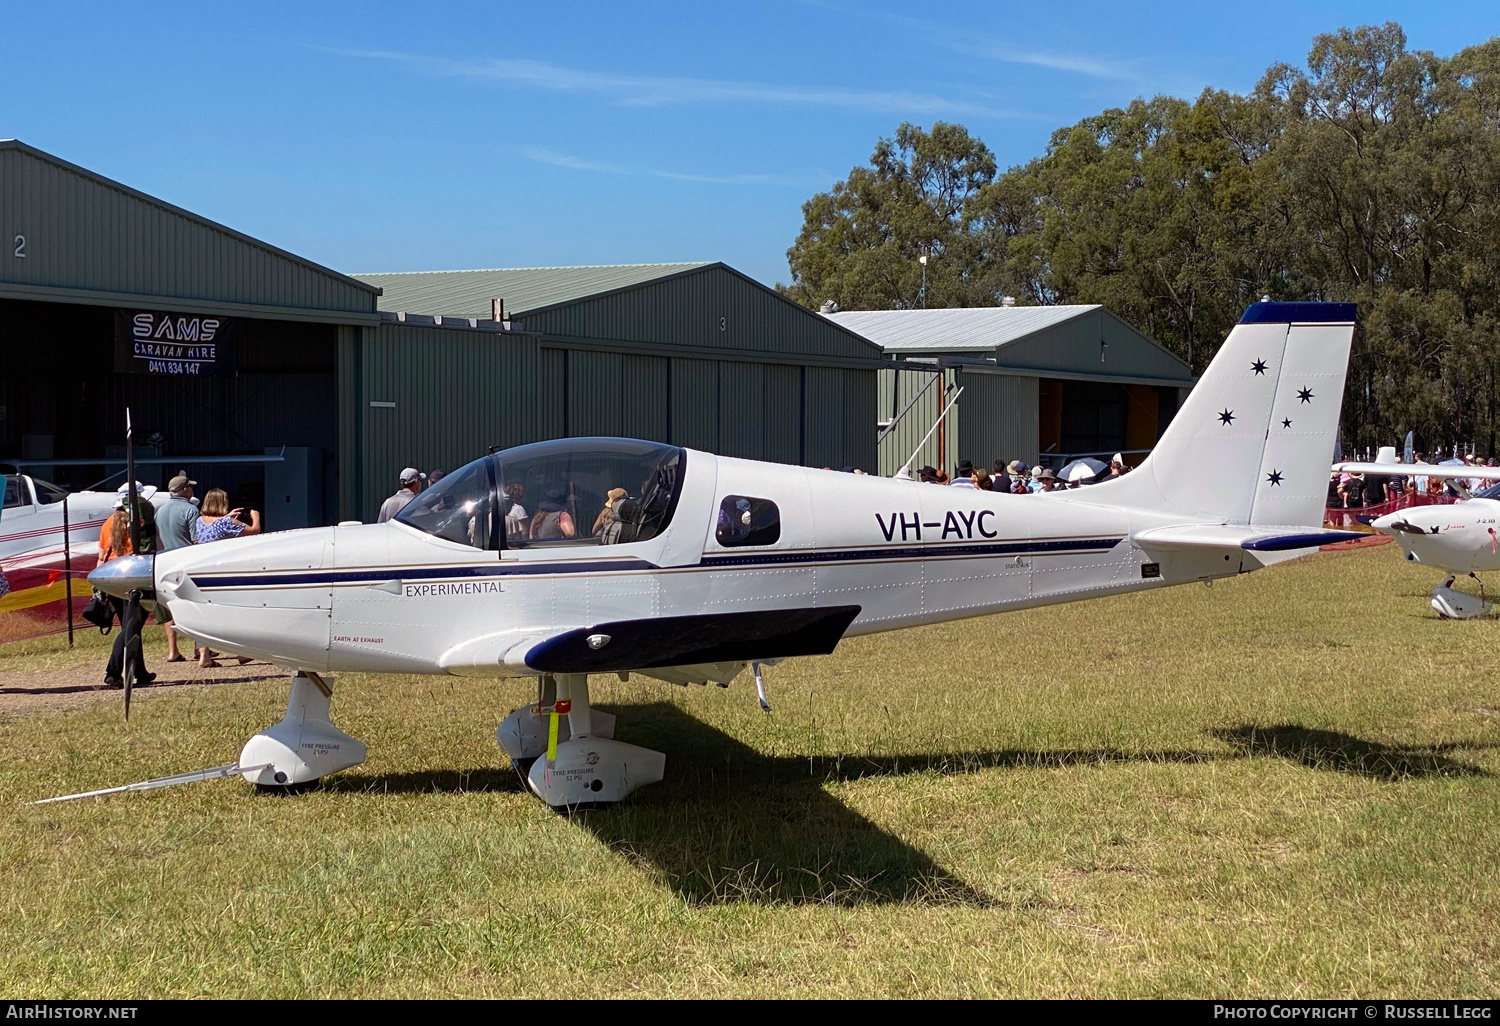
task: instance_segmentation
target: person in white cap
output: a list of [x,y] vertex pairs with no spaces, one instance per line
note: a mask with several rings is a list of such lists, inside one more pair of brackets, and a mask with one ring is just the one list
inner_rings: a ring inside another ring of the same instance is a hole
[[422,475],[414,468],[409,467],[402,470],[399,478],[400,486],[399,490],[384,501],[380,509],[377,522],[384,523],[396,516],[422,489]]

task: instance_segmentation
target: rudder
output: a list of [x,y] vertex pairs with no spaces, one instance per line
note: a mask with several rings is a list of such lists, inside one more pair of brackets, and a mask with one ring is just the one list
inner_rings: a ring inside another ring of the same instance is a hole
[[1356,309],[1353,303],[1252,303],[1231,332],[1151,454],[1136,471],[1119,481],[1116,501],[1235,524],[1320,525],[1332,452],[1339,420]]

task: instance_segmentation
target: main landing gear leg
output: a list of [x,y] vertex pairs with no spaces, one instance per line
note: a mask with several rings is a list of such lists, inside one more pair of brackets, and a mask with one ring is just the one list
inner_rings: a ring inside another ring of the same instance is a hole
[[[641,786],[660,781],[664,775],[665,754],[598,736],[595,725],[603,726],[604,714],[591,709],[587,674],[564,674],[556,676],[556,705],[567,703],[568,740],[563,742],[561,722],[554,758],[547,758],[546,743],[527,773],[528,786],[548,805],[558,811],[603,805],[620,801]],[[609,727],[612,734],[613,717],[609,717]]]
[[260,767],[244,774],[245,779],[264,790],[285,793],[308,789],[325,775],[363,763],[367,754],[366,745],[337,729],[329,719],[332,690],[331,683],[317,673],[299,672],[292,680],[286,713],[280,722],[252,737],[241,752],[238,765]]
[[[543,711],[552,709],[558,699],[557,676],[545,674],[538,678],[538,703],[513,710],[500,724],[496,732],[496,741],[523,776],[529,771],[532,761],[546,754],[550,713]],[[608,739],[614,737],[615,715],[606,712],[591,710],[591,736]],[[558,742],[565,742],[572,737],[571,716],[561,716],[558,726]]]

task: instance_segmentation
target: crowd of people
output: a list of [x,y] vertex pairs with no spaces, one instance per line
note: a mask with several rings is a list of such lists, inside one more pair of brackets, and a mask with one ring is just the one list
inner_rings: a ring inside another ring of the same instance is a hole
[[[1371,474],[1330,471],[1326,505],[1329,510],[1366,510],[1391,504],[1452,501],[1464,497],[1483,483],[1479,479],[1443,478],[1418,473],[1406,474]],[[1490,468],[1498,466],[1495,456],[1484,460],[1472,456],[1467,456],[1462,458],[1467,465]],[[1423,453],[1415,453],[1413,462],[1418,464],[1428,463]],[[1398,456],[1396,466],[1406,466]]]
[[1072,481],[1063,481],[1051,467],[1032,466],[1019,459],[1008,461],[996,458],[990,471],[967,460],[960,461],[951,475],[930,465],[922,467],[918,479],[924,483],[1016,494],[1032,494],[1084,487],[1122,476],[1130,470],[1122,454],[1116,453],[1106,468],[1076,475]]
[[[504,525],[507,544],[524,544],[531,541],[552,542],[581,538],[597,538],[600,544],[619,544],[637,540],[645,514],[645,506],[622,487],[610,488],[604,496],[601,507],[590,523],[588,516],[575,518],[576,497],[566,488],[551,488],[536,502],[534,514],[528,512],[526,490],[519,481],[503,483],[500,490],[500,519]],[[409,466],[398,474],[399,489],[382,503],[377,520],[383,523],[396,517],[415,499],[444,477],[444,471],[434,470],[424,474]],[[482,548],[476,534],[482,527],[471,520],[464,540]],[[648,490],[643,483],[642,494]]]
[[[230,506],[226,491],[212,488],[200,501],[195,496],[196,483],[183,472],[171,479],[168,486],[169,499],[158,509],[150,502],[157,489],[136,483],[135,528],[132,532],[129,485],[119,487],[113,514],[102,525],[98,549],[98,564],[135,552],[133,537],[139,536],[140,553],[144,554],[260,533],[262,526],[260,511]],[[113,687],[123,687],[126,649],[140,635],[141,619],[132,605],[120,599],[105,597],[120,627],[106,668],[105,683]],[[180,650],[178,634],[165,607],[158,604],[157,617],[166,629],[170,662],[187,661]],[[200,668],[219,667],[215,653],[206,647],[197,647],[194,654]],[[153,681],[156,675],[147,671],[142,660],[136,660],[134,684],[139,685]]]

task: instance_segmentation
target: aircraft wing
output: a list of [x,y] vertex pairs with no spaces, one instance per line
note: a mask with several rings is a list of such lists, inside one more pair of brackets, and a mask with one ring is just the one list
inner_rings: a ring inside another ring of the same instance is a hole
[[706,665],[740,663],[806,655],[830,654],[861,609],[853,605],[731,612],[615,621],[560,632],[530,646],[524,653],[524,664],[532,669],[552,673],[596,673],[669,668],[700,668]]
[[1398,477],[1436,477],[1442,479],[1454,478],[1475,480],[1500,481],[1500,468],[1475,466],[1345,462],[1333,464],[1331,470],[1335,472],[1362,473]]
[[1147,550],[1156,549],[1176,550],[1240,548],[1245,550],[1274,552],[1315,547],[1332,543],[1368,537],[1368,533],[1305,528],[1293,526],[1233,525],[1185,525],[1147,529],[1133,534],[1131,539]]
[[639,671],[676,683],[731,679],[747,662],[831,653],[860,610],[860,606],[848,605],[641,618],[545,631],[518,630],[477,637],[452,648],[439,659],[439,665],[450,674],[465,676],[504,676],[520,673],[601,673]]

